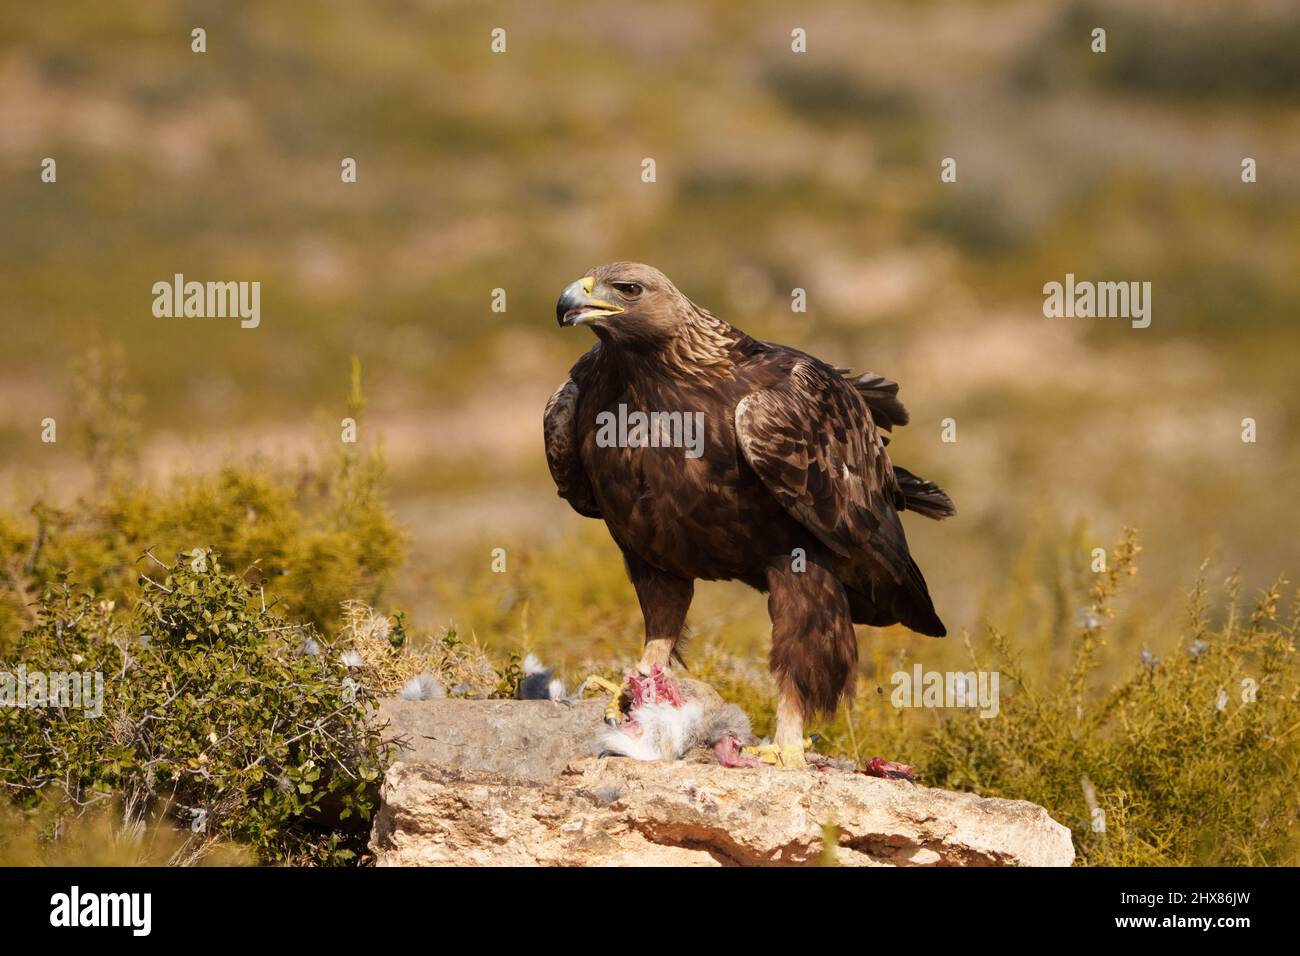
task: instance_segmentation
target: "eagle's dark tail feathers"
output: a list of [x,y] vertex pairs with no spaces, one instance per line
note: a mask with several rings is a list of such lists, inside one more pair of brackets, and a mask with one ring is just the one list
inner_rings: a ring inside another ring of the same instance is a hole
[[896,589],[893,596],[893,611],[898,621],[915,632],[932,637],[944,637],[947,633],[946,628],[936,612],[919,568],[909,556],[907,560],[909,565],[907,583],[913,586]]
[[955,514],[955,506],[947,494],[936,484],[914,474],[895,464],[894,472],[905,501],[906,509],[936,520],[941,520]]
[[884,627],[899,623],[920,634],[936,637],[946,637],[946,628],[935,610],[922,573],[910,555],[900,555],[895,558],[904,570],[898,585],[884,592],[877,588],[875,598],[869,596],[872,589],[870,583],[860,582],[858,586],[846,585],[853,623]]
[[847,378],[867,405],[877,426],[889,432],[894,426],[906,426],[911,418],[905,407],[898,398],[899,384],[884,377],[870,372],[866,372],[854,377],[846,370],[840,370]]
[[[899,384],[878,374],[867,372],[854,376],[849,370],[839,369],[866,404],[883,443],[889,444],[888,434],[894,427],[907,425],[910,419],[909,413],[898,398]],[[955,506],[946,493],[937,485],[896,465],[894,469],[907,509],[937,520],[955,515]]]

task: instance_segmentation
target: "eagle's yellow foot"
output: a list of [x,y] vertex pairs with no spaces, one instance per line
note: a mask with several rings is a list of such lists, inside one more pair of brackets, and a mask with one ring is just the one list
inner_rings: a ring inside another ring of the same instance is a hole
[[808,767],[808,763],[804,755],[804,751],[812,746],[813,741],[807,737],[803,742],[802,746],[772,744],[765,744],[745,747],[742,752],[755,757],[770,765],[786,769],[800,769]]
[[623,687],[597,675],[590,675],[581,683],[585,691],[594,686],[609,693],[611,697],[605,711],[605,720],[609,723],[618,723],[622,718],[622,703]]

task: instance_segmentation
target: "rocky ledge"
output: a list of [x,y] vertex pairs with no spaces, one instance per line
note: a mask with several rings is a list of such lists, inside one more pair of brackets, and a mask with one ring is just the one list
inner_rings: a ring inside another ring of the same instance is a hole
[[[603,702],[385,700],[380,711],[407,746],[386,774],[371,841],[378,865],[816,865],[830,858],[842,866],[1068,866],[1075,857],[1069,831],[1036,804],[928,788],[900,779],[882,779],[829,765],[797,771],[721,767],[707,749],[679,761],[655,762],[592,756],[592,747],[602,728]],[[824,850],[828,835],[837,845]]]

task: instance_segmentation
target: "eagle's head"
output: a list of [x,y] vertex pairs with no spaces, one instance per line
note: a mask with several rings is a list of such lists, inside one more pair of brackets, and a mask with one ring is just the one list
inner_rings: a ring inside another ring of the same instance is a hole
[[556,315],[560,326],[589,325],[601,340],[616,346],[651,348],[673,339],[684,326],[692,321],[695,311],[691,304],[663,273],[648,265],[630,262],[613,262],[598,267],[566,287],[557,302]]

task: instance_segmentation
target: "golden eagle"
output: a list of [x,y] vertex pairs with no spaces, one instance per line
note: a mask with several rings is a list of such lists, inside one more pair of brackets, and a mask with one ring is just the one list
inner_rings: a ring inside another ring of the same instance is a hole
[[[770,665],[778,684],[777,723],[773,751],[785,766],[803,766],[803,721],[815,711],[832,711],[853,686],[858,655],[853,623],[883,626],[899,623],[926,635],[944,636],[923,576],[909,553],[899,515],[905,508],[939,520],[955,512],[941,488],[890,463],[886,432],[909,421],[894,382],[870,373],[855,376],[796,349],[755,339],[691,302],[660,271],[640,263],[616,262],[598,267],[563,290],[555,310],[561,327],[588,325],[600,340],[575,364],[544,410],[547,460],[559,494],[581,515],[603,519],[622,552],[646,622],[642,674],[668,664],[683,628],[696,580],[736,579],[768,594],[772,629]],[[692,423],[702,424],[703,441],[692,444]]]

